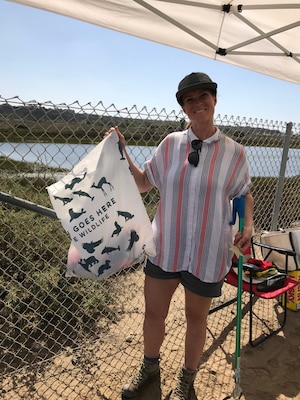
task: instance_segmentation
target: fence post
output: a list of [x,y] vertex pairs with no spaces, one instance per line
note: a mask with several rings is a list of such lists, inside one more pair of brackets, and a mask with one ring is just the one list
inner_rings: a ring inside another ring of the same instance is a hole
[[281,164],[278,180],[277,189],[275,197],[274,205],[272,214],[271,231],[277,230],[278,226],[278,219],[280,208],[284,182],[285,177],[286,165],[288,158],[288,153],[289,149],[292,130],[293,125],[291,121],[287,125],[285,134],[284,138],[283,151],[282,155]]
[[23,208],[48,217],[55,219],[57,219],[57,216],[55,211],[51,209],[34,203],[11,195],[6,193],[0,192],[0,202],[5,202],[21,208]]

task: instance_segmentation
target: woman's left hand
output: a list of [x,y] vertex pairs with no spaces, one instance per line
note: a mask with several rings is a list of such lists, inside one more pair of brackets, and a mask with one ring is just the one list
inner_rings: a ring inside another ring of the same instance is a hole
[[247,249],[251,246],[252,228],[253,227],[244,227],[243,232],[237,232],[235,236],[234,243],[234,245],[238,247],[241,251],[244,254]]

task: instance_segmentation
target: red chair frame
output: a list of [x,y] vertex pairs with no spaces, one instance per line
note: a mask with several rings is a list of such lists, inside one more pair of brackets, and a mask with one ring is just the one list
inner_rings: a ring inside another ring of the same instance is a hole
[[[287,275],[285,280],[285,284],[282,288],[267,292],[261,292],[256,289],[256,285],[252,281],[252,277],[250,273],[250,282],[248,283],[243,280],[242,287],[243,292],[249,293],[249,342],[252,347],[256,346],[280,331],[284,328],[287,320],[287,295],[288,291],[298,285],[298,282],[291,277]],[[283,320],[278,322],[279,327],[275,329],[268,327],[269,333],[254,339],[253,334],[253,320],[255,315],[253,311],[253,305],[257,298],[268,300],[277,298],[281,298],[281,303],[283,311]],[[292,250],[285,249],[252,241],[252,249],[254,259],[255,257],[255,246],[268,249],[267,253],[263,260],[267,260],[270,254],[274,251],[284,255],[285,257],[285,270],[281,272],[288,273],[288,263],[289,257],[295,257],[296,253]],[[236,287],[238,286],[238,278],[236,273],[231,269],[225,278],[225,282]],[[210,310],[209,314],[213,313],[236,302],[238,297],[235,297]]]

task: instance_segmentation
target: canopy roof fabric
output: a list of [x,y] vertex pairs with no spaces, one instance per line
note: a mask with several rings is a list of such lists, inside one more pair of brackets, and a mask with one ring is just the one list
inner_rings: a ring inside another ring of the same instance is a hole
[[50,11],[138,37],[184,50],[213,59],[226,62],[231,64],[295,83],[300,83],[300,0],[288,3],[288,0],[230,0],[226,1],[216,0],[197,1],[192,0],[52,0],[11,0],[18,3]]

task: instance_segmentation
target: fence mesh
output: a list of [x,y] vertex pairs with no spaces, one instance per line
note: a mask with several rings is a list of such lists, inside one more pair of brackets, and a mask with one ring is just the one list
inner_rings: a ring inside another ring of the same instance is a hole
[[[91,281],[65,277],[66,257],[70,242],[58,220],[2,200],[0,206],[1,222],[0,231],[0,396],[5,400],[31,399],[64,400],[105,399],[114,400],[120,398],[121,387],[139,363],[142,354],[143,292],[143,274],[140,266],[129,268],[102,281]],[[1,192],[18,199],[45,207],[52,207],[45,188],[62,177],[99,142],[110,127],[118,125],[127,140],[129,152],[137,165],[143,165],[162,138],[170,132],[184,128],[186,122],[182,112],[131,107],[120,110],[113,105],[106,107],[101,103],[81,105],[77,102],[66,104],[24,102],[18,97],[7,99],[0,96],[0,176]],[[288,158],[284,172],[282,192],[278,191],[282,162],[283,148],[287,142],[287,124],[282,122],[217,116],[214,121],[226,134],[245,145],[254,184],[252,190],[255,201],[255,233],[270,229],[274,216],[274,204],[279,201],[280,209],[276,219],[280,228],[286,228],[300,224],[300,124],[293,124],[289,145]],[[235,330],[235,309],[233,305],[209,316],[208,337],[200,370],[201,379],[195,385],[203,399],[222,399],[233,387],[233,374]],[[182,359],[185,327],[184,306],[182,289],[178,288],[171,305],[166,327],[166,336],[162,351],[163,397],[167,395]],[[151,219],[158,199],[157,192],[153,189],[142,197]],[[277,323],[271,313],[278,304],[268,300],[267,305],[258,303],[258,312],[268,316],[272,325]],[[234,290],[226,285],[223,296],[214,302],[215,307],[234,295]],[[150,394],[145,393],[145,400],[159,398],[159,388],[153,387]],[[256,327],[258,334],[266,330],[265,320],[260,316]],[[247,343],[247,319],[243,318],[242,344]],[[243,314],[247,314],[248,298],[243,294]]]

